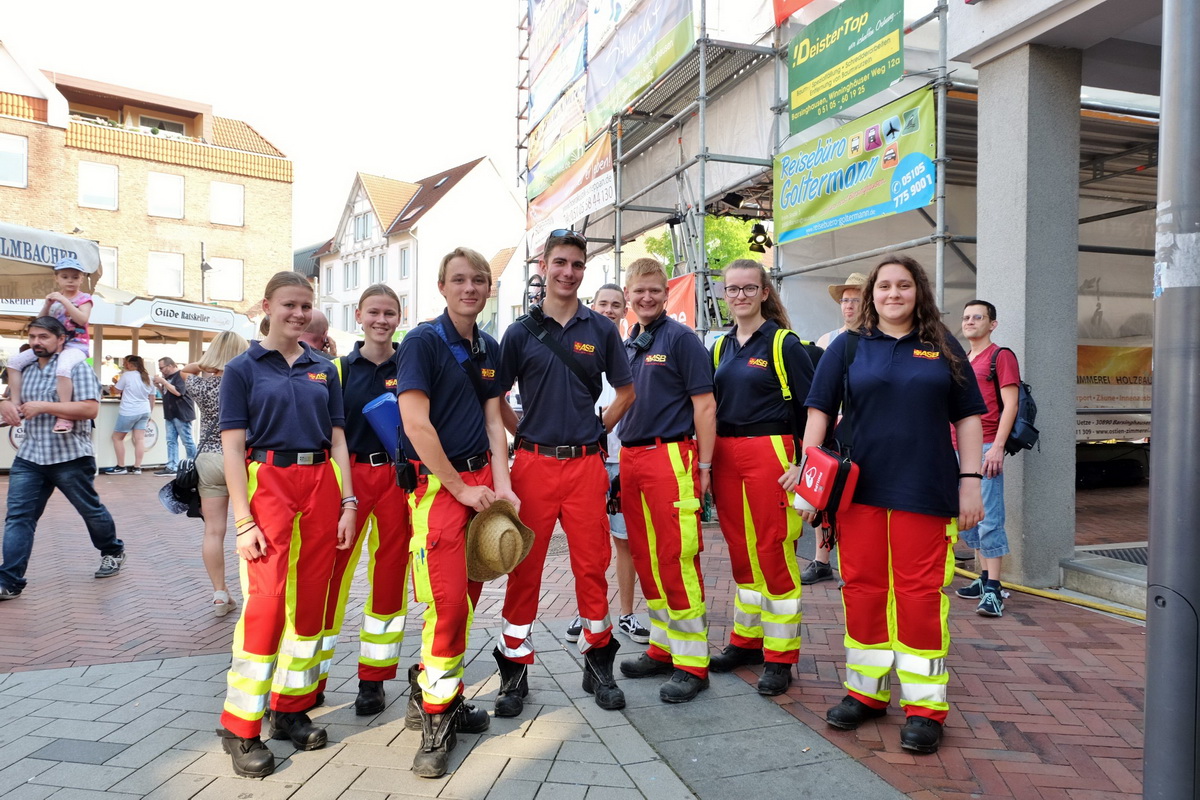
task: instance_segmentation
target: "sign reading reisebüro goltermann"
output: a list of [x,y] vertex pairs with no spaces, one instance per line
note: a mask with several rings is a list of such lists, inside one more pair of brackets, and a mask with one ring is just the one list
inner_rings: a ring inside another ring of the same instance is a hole
[[186,329],[221,331],[233,330],[234,325],[234,313],[227,309],[212,307],[203,307],[154,299],[151,305],[150,314],[152,323]]

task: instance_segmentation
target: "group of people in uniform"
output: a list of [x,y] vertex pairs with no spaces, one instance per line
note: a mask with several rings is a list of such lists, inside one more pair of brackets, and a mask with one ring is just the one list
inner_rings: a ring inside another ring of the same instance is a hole
[[[969,527],[982,515],[978,481],[960,476],[948,429],[954,424],[964,465],[980,461],[978,391],[956,342],[941,325],[928,280],[913,260],[891,256],[867,277],[859,323],[837,339],[815,369],[762,265],[743,259],[724,270],[725,297],[736,325],[708,351],[692,330],[666,314],[667,274],[656,259],[640,258],[626,269],[624,295],[636,321],[624,342],[614,321],[579,301],[588,243],[576,230],[553,230],[539,262],[545,297],[496,341],[475,325],[492,289],[489,264],[477,251],[458,247],[441,261],[437,282],[447,310],[393,343],[401,312],[398,297],[383,284],[366,289],[355,315],[365,335],[349,355],[332,362],[300,341],[314,309],[313,287],[297,273],[281,272],[268,282],[263,303],[268,332],[226,366],[219,411],[224,462],[234,514],[244,598],[219,734],[238,774],[259,778],[275,769],[260,728],[305,750],[324,746],[327,734],[306,713],[321,703],[361,544],[367,542],[370,584],[360,636],[358,714],[375,714],[385,706],[384,682],[396,676],[407,609],[407,576],[424,611],[420,663],[411,667],[406,726],[423,731],[412,769],[423,778],[443,776],[458,733],[486,731],[490,716],[464,700],[463,660],[481,583],[469,579],[465,532],[472,517],[494,506],[511,508],[534,533],[527,554],[508,575],[495,657],[500,679],[494,715],[519,716],[528,695],[543,567],[556,523],[565,530],[578,607],[584,688],[604,710],[624,708],[625,696],[614,676],[616,652],[606,573],[611,557],[605,441],[615,428],[620,439],[619,486],[629,548],[651,621],[648,647],[618,667],[629,678],[661,677],[660,698],[666,703],[687,703],[710,685],[708,673],[764,663],[757,691],[772,696],[788,689],[801,644],[801,581],[794,549],[803,525],[794,503],[805,450],[830,438],[845,386],[853,395],[855,458],[863,472],[855,502],[839,519],[847,617],[847,697],[828,714],[829,724],[848,729],[887,709],[891,668],[898,672],[906,715],[901,744],[920,753],[936,751],[946,713],[947,598],[956,515]],[[722,654],[709,655],[700,509],[712,491],[735,580],[735,624]],[[384,392],[399,396],[398,454],[412,481],[398,486],[395,458],[364,418],[363,407]],[[503,397],[518,383],[525,413],[519,420]],[[855,358],[844,358],[842,344],[852,335],[860,340]],[[515,436],[511,468],[506,430]],[[596,412],[605,385],[612,398]]]

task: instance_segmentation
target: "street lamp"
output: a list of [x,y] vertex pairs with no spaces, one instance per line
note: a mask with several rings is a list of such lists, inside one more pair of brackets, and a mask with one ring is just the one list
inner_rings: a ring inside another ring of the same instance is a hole
[[205,252],[205,243],[201,241],[201,260],[200,264],[201,272],[201,304],[207,304],[206,285],[206,273],[213,269],[212,265],[207,262]]

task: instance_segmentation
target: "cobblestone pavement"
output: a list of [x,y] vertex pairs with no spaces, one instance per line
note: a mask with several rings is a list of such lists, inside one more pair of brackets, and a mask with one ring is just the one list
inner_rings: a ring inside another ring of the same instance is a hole
[[[97,559],[79,519],[60,496],[53,497],[40,529],[23,597],[0,605],[0,773],[0,795],[6,798],[169,797],[309,798],[460,797],[707,797],[1018,798],[1140,798],[1144,631],[1137,623],[1014,593],[1001,620],[977,617],[970,602],[952,597],[951,713],[940,753],[916,758],[898,748],[899,710],[854,732],[832,731],[823,721],[824,710],[841,698],[841,604],[835,581],[806,588],[804,641],[796,680],[788,693],[768,700],[754,693],[755,669],[713,677],[712,688],[691,704],[672,708],[658,702],[656,681],[620,681],[630,703],[623,712],[601,712],[580,688],[580,657],[559,638],[575,607],[564,548],[548,560],[536,641],[541,649],[529,705],[519,719],[495,719],[487,735],[463,737],[446,781],[418,781],[407,771],[418,737],[402,730],[404,684],[389,682],[389,707],[377,717],[355,717],[351,705],[356,687],[351,645],[340,646],[327,706],[317,712],[331,733],[328,748],[299,754],[283,742],[271,742],[282,768],[264,782],[235,779],[214,735],[235,615],[214,619],[199,550],[201,522],[167,515],[153,497],[163,479],[146,475],[97,478],[128,547],[129,559],[118,577],[93,580]],[[503,593],[503,581],[486,586],[478,609],[466,677],[471,695],[489,709],[497,684],[490,654]],[[703,557],[710,610],[710,640],[719,650],[731,624],[733,587],[718,530],[709,525]],[[419,640],[420,606],[412,608],[403,664],[410,663]],[[360,576],[352,591],[346,630],[354,630],[365,594]],[[622,636],[623,657],[638,650]]]

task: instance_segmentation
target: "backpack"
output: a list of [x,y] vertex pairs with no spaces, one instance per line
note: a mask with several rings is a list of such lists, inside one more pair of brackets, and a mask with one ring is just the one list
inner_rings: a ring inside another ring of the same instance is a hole
[[[1018,390],[1017,413],[1012,429],[1004,446],[1006,455],[1014,455],[1024,450],[1032,449],[1039,442],[1039,430],[1034,426],[1037,410],[1030,385],[1022,381],[1018,381]],[[988,379],[994,384],[1000,414],[1003,413],[1004,405],[996,368],[997,359],[1002,351],[1014,352],[1009,348],[998,347],[991,357]]]
[[[784,341],[788,335],[796,336],[802,346],[812,362],[814,369],[825,350],[811,341],[800,339],[799,335],[789,329],[780,327],[775,333],[772,349],[772,366],[780,384],[784,401],[791,401],[792,396],[788,382],[788,377],[783,363],[782,352]],[[714,370],[718,367],[725,340],[732,333],[726,333],[715,342],[713,349],[713,364]]]

